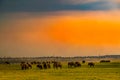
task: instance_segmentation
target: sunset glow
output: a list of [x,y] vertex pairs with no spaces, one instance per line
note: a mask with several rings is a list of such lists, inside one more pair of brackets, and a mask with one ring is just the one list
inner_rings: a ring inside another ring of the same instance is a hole
[[[99,54],[95,52],[98,52],[103,55],[108,54],[119,54],[120,52],[120,19],[119,0],[114,0],[116,1],[110,0],[100,0],[102,1],[94,0],[85,0],[87,1],[79,0],[81,1],[75,0],[68,0],[62,1],[64,0],[58,1],[60,0],[56,1],[56,2],[52,1],[48,3],[47,4],[52,7],[47,8],[43,4],[42,6],[37,4],[39,2],[35,1],[31,6],[29,1],[29,5],[27,1],[24,2],[24,4],[27,4],[22,7],[19,6],[22,5],[22,1],[20,4],[20,1],[16,2],[15,8],[11,7],[12,1],[9,5],[8,3],[3,1],[3,4],[0,10],[2,12],[0,16],[0,50],[1,56],[51,56],[54,54],[57,56],[71,56],[83,55],[81,56],[88,55],[97,55]],[[42,3],[46,4],[46,2],[42,1]],[[38,7],[34,5],[38,5],[40,7]],[[53,6],[56,5],[56,8]],[[76,54],[74,55],[74,51]],[[80,54],[83,53],[85,54]]]

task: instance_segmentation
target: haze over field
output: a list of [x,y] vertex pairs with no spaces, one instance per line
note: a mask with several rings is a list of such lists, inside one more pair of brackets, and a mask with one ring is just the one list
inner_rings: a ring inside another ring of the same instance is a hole
[[9,0],[0,0],[0,56],[11,56],[16,57],[33,56],[79,56],[98,55],[119,55],[120,53],[120,0],[13,0],[15,1]]

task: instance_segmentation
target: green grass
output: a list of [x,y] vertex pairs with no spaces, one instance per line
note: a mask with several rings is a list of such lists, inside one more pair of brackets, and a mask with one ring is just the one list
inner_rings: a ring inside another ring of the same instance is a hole
[[57,69],[57,70],[52,68],[50,69],[44,70],[40,70],[34,65],[32,69],[26,70],[21,70],[20,65],[18,64],[4,65],[6,64],[0,64],[0,80],[120,80],[120,63],[116,62],[118,63],[114,62],[116,63],[96,63],[95,67],[94,68],[90,68],[86,65],[88,64],[82,64],[82,67],[80,68],[67,68],[67,63],[63,63],[63,68],[61,69]]

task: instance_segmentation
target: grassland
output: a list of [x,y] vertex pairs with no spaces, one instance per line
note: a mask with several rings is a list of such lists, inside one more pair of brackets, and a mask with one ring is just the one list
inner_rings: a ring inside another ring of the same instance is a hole
[[9,64],[11,65],[4,64],[0,64],[0,80],[120,80],[120,62],[112,62],[110,63],[96,63],[95,67],[93,68],[88,67],[87,64],[86,62],[86,64],[82,64],[82,67],[76,68],[67,68],[67,63],[61,63],[63,64],[63,68],[61,69],[53,69],[53,68],[45,70],[41,70],[35,67],[37,66],[33,65],[33,68],[28,70],[21,70],[20,65],[21,64]]

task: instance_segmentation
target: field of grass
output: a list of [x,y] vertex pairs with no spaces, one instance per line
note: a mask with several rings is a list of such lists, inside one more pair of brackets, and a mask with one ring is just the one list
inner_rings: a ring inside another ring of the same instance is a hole
[[111,63],[96,63],[95,67],[93,68],[88,67],[87,64],[82,64],[82,67],[76,68],[67,68],[67,63],[63,63],[63,68],[61,69],[56,69],[50,68],[52,69],[41,70],[35,67],[37,66],[33,65],[33,68],[28,70],[21,70],[20,65],[21,64],[9,64],[11,65],[4,64],[0,64],[0,80],[120,80],[120,63],[118,62],[113,62]]

